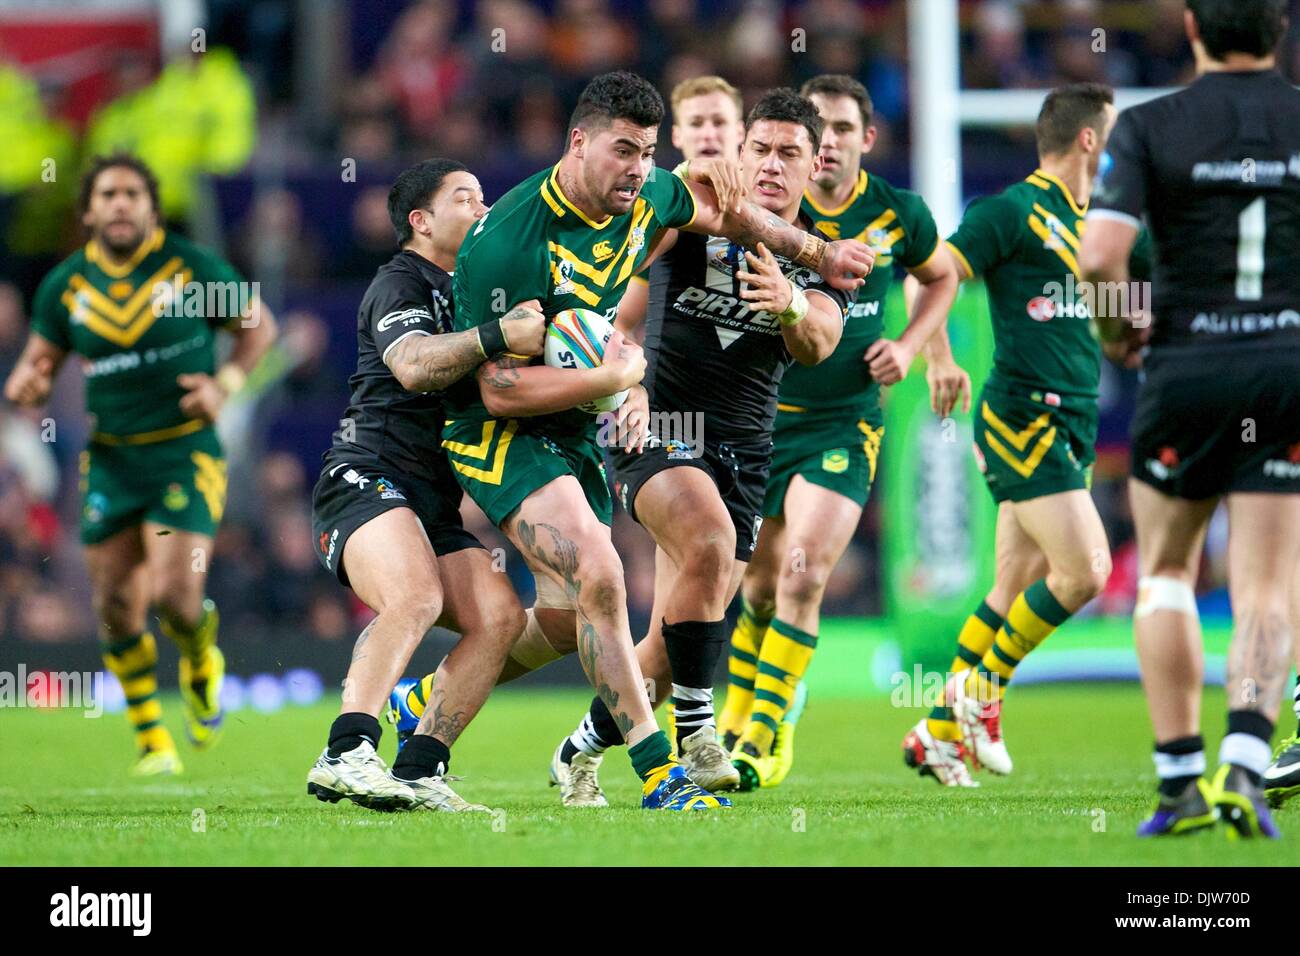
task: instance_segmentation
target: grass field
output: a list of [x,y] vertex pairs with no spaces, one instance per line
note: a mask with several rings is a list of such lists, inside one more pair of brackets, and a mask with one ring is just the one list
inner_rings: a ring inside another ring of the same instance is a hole
[[[898,741],[920,712],[893,708],[887,700],[812,699],[799,729],[796,770],[781,789],[736,796],[733,811],[695,815],[641,812],[636,782],[624,753],[614,751],[601,773],[612,807],[602,811],[565,811],[546,782],[546,766],[558,738],[575,724],[589,696],[576,692],[517,691],[496,694],[455,750],[462,794],[503,811],[492,815],[378,815],[346,803],[327,805],[305,795],[305,773],[319,751],[334,709],[324,704],[265,715],[245,710],[231,715],[224,742],[210,754],[183,753],[187,773],[174,779],[134,780],[124,774],[131,757],[130,736],[120,713],[89,721],[74,711],[16,709],[5,713],[5,772],[0,781],[0,860],[9,865],[386,865],[755,864],[1295,865],[1300,828],[1300,800],[1278,815],[1288,838],[1274,843],[1230,844],[1221,831],[1170,841],[1138,841],[1132,834],[1150,802],[1149,729],[1136,684],[1027,687],[1012,691],[1003,724],[1018,769],[1010,779],[989,779],[976,791],[946,790],[904,768]],[[1214,754],[1222,721],[1222,692],[1206,695],[1207,745]],[[180,739],[177,702],[166,701],[167,720]],[[395,741],[388,732],[381,749],[390,760]]]

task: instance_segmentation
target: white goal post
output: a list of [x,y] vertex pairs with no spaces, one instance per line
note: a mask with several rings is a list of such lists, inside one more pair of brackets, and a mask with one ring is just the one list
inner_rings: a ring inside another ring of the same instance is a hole
[[[961,135],[963,127],[1000,127],[1033,125],[1048,90],[961,90],[960,81],[959,0],[908,0],[908,28],[912,188],[924,197],[935,218],[940,235],[948,235],[958,225],[962,207]],[[1167,88],[1117,88],[1116,105],[1120,110],[1174,91]]]

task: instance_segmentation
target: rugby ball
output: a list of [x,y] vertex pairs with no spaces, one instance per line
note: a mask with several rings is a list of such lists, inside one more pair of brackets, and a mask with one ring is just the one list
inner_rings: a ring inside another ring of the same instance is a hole
[[[567,309],[555,315],[548,324],[545,341],[545,364],[553,368],[590,369],[602,364],[605,346],[613,331],[613,326],[601,313],[583,309]],[[620,407],[627,398],[629,390],[625,389],[616,394],[579,405],[580,410],[593,414],[612,411]]]

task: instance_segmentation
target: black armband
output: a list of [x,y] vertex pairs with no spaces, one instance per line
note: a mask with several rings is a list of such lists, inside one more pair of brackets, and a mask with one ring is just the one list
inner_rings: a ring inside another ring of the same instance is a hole
[[477,326],[480,347],[486,358],[490,359],[499,354],[508,350],[508,344],[501,326],[500,319]]

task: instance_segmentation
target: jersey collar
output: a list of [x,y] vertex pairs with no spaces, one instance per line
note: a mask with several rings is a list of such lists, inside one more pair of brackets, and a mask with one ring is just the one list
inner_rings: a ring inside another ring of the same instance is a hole
[[1081,218],[1085,216],[1089,205],[1086,199],[1081,207],[1076,201],[1071,191],[1064,181],[1053,174],[1047,172],[1040,167],[1027,177],[1026,181],[1047,190],[1050,185],[1055,185],[1066,199],[1074,213]]
[[163,228],[155,228],[152,234],[144,239],[126,262],[119,264],[111,261],[103,255],[97,243],[93,239],[85,246],[85,254],[88,261],[97,265],[102,272],[110,278],[119,279],[130,275],[149,254],[160,248],[165,237]]
[[834,209],[823,208],[813,197],[811,189],[804,189],[804,199],[812,209],[816,211],[820,216],[831,218],[839,216],[849,209],[867,190],[869,178],[865,170],[860,169],[857,183],[846,201],[840,206]]
[[558,179],[558,173],[559,163],[552,168],[549,178],[543,180],[540,190],[542,197],[558,218],[562,218],[566,214],[566,209],[573,212],[587,225],[595,229],[604,229],[613,219],[613,215],[608,215],[600,222],[594,221],[567,198],[561,188]]

